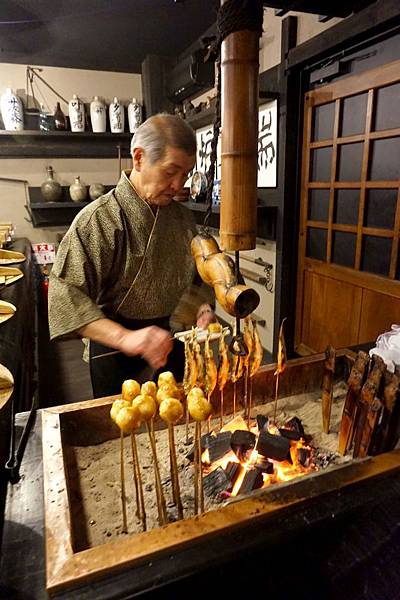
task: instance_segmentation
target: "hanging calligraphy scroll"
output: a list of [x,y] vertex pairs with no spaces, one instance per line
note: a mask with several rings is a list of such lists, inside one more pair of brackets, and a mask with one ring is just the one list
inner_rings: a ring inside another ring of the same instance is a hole
[[[259,108],[258,158],[258,172],[257,187],[271,188],[277,186],[277,99],[263,104]],[[197,130],[196,133],[197,149],[196,162],[196,169],[202,173],[206,173],[210,164],[211,142],[214,128],[210,125]],[[216,166],[215,179],[219,180],[221,171],[221,139],[219,139],[217,151],[217,161]]]

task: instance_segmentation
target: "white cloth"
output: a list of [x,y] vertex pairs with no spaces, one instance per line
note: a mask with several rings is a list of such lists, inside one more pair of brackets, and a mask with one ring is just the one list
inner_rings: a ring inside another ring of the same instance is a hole
[[389,371],[394,373],[396,367],[400,367],[400,325],[396,324],[393,324],[390,331],[380,334],[377,339],[375,348],[371,349],[369,353],[371,357],[375,354],[381,357],[386,364]]

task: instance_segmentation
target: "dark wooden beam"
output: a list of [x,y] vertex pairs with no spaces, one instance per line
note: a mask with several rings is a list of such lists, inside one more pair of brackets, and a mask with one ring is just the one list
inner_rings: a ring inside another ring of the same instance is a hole
[[171,112],[174,106],[167,97],[167,81],[168,73],[175,63],[175,59],[170,57],[164,57],[156,55],[147,55],[142,64],[142,89],[144,106],[146,111],[145,119],[160,112]]
[[288,68],[299,67],[310,61],[315,61],[317,57],[322,58],[349,45],[358,41],[368,39],[373,35],[377,34],[394,26],[400,26],[400,8],[398,0],[379,0],[357,13],[349,17],[318,35],[296,47],[292,48],[289,52],[287,62]]
[[281,58],[278,75],[280,86],[278,139],[278,189],[280,193],[280,199],[277,211],[276,240],[275,304],[274,317],[274,341],[273,354],[276,355],[277,350],[279,326],[283,318],[288,318],[285,329],[288,354],[292,354],[293,342],[295,307],[295,296],[297,260],[296,196],[296,167],[299,163],[298,150],[299,146],[298,137],[300,109],[299,95],[300,91],[299,76],[288,72],[286,68],[287,58],[291,49],[295,47],[297,36],[297,17],[289,16],[282,21]]

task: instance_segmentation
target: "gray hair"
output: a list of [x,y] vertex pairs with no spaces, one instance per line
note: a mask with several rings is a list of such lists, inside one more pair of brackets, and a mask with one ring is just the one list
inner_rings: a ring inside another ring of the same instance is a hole
[[149,118],[137,129],[131,140],[131,154],[133,154],[133,150],[138,147],[143,148],[152,164],[163,158],[167,145],[182,150],[189,156],[194,156],[196,153],[196,138],[193,130],[180,116],[164,113],[160,113]]

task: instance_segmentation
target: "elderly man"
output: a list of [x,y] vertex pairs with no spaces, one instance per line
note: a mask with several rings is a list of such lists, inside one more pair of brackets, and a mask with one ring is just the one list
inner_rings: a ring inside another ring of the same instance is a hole
[[[190,242],[196,230],[189,210],[172,200],[184,184],[195,163],[196,145],[194,131],[178,116],[160,114],[150,118],[139,127],[132,140],[131,149],[133,164],[132,171],[123,172],[117,187],[84,208],[77,216],[62,241],[50,276],[49,297],[49,323],[51,340],[74,332],[90,341],[90,365],[94,398],[119,393],[123,379],[129,378],[148,379],[150,366],[153,371],[164,367],[180,377],[182,365],[181,348],[176,344],[174,349],[169,327],[169,320],[183,294],[194,281],[195,269],[190,250]],[[215,318],[210,304],[202,304],[197,310],[197,325],[205,327]]]

